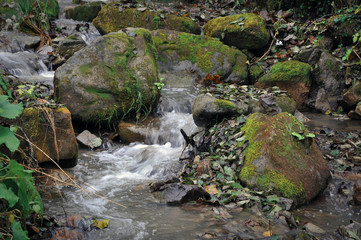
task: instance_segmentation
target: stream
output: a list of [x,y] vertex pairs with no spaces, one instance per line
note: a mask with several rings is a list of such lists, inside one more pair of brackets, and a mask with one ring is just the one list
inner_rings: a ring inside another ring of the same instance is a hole
[[[98,197],[86,194],[83,190],[72,187],[65,187],[61,188],[63,198],[44,199],[45,214],[61,218],[74,215],[89,216],[110,220],[108,228],[88,233],[87,239],[195,239],[205,232],[222,230],[227,221],[217,219],[214,215],[211,206],[206,206],[193,203],[180,206],[169,206],[162,203],[150,193],[149,188],[150,183],[174,174],[181,169],[183,163],[179,159],[183,149],[184,140],[179,130],[183,128],[188,135],[197,130],[191,114],[191,108],[195,93],[194,89],[182,87],[174,87],[166,86],[162,90],[161,102],[157,111],[158,119],[144,128],[146,135],[146,141],[123,145],[119,143],[106,144],[106,148],[99,151],[80,149],[78,163],[76,167],[67,170],[71,175],[104,194],[112,200],[126,206],[125,208]],[[294,211],[295,215],[299,216],[301,223],[309,221],[329,232],[333,232],[339,225],[347,225],[351,219],[361,223],[361,207],[349,205],[345,199],[339,195],[335,186],[340,184],[343,180],[334,177],[325,192],[313,202]],[[32,82],[39,81],[52,85],[54,72],[45,65],[44,58],[33,52],[22,49],[16,53],[10,52],[0,52],[0,60],[9,72],[21,80]],[[354,121],[339,119],[332,119],[327,116],[319,114],[309,114],[312,120],[309,124],[310,129],[326,127],[339,130],[360,131],[361,121]],[[229,211],[233,220],[248,219],[252,214],[247,211],[238,211],[234,209]],[[56,24],[60,26],[68,26],[71,32],[76,22],[60,18]],[[93,32],[82,37],[88,42],[100,35]],[[62,9],[72,1],[59,1]]]

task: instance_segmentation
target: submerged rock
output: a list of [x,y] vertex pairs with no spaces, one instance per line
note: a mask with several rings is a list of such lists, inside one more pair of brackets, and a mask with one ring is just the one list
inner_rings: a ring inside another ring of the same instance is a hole
[[157,105],[159,97],[159,92],[154,83],[158,82],[157,62],[155,61],[156,55],[152,37],[148,31],[144,29],[128,29],[124,32],[122,31],[106,35],[92,42],[91,44],[77,52],[64,64],[55,71],[54,84],[56,101],[63,103],[68,107],[71,112],[74,119],[87,122],[100,123],[110,122],[132,114],[132,117],[138,119],[145,113],[149,113],[153,107]]
[[259,49],[267,45],[269,40],[270,36],[266,28],[265,20],[260,16],[256,14],[250,13],[243,14],[235,15],[225,17],[221,17],[210,20],[204,27],[204,35],[218,38],[227,45],[234,46],[240,49],[248,49],[252,50]]
[[162,29],[168,29],[192,33],[199,34],[201,31],[200,27],[191,19],[187,17],[183,17],[172,15],[171,14],[163,17],[160,13],[141,8],[130,8],[123,10],[119,10],[122,8],[117,4],[111,3],[104,6],[101,10],[98,15],[93,21],[94,26],[98,29],[101,34],[106,34],[111,32],[115,32],[129,27],[145,28],[149,30]]
[[155,192],[160,201],[169,204],[180,204],[192,201],[196,201],[199,199],[207,199],[209,196],[206,191],[202,188],[198,186],[194,185],[188,185],[177,183],[172,183],[164,186],[164,187],[161,191]]
[[152,32],[154,42],[158,52],[158,61],[160,76],[164,78],[167,85],[170,80],[176,84],[179,82],[187,82],[189,86],[193,84],[194,80],[199,76],[202,78],[208,74],[213,75],[219,74],[222,82],[235,82],[241,84],[248,84],[248,68],[246,55],[240,51],[232,48],[213,38],[209,37],[190,34],[167,30],[157,30]]
[[248,146],[244,152],[244,162],[239,176],[241,181],[245,183],[250,187],[274,193],[293,200],[298,205],[307,203],[320,193],[327,185],[328,180],[330,176],[329,168],[320,151],[317,146],[313,141],[314,135],[310,134],[304,126],[294,117],[288,113],[281,113],[272,117],[262,114],[253,114],[247,119],[246,124],[242,129],[245,133],[246,137],[244,141],[248,141]]
[[297,104],[297,108],[301,109],[305,107],[305,102],[307,99],[311,84],[311,66],[305,63],[293,60],[288,60],[290,61],[280,62],[273,65],[268,73],[261,77],[255,85],[257,87],[261,88],[265,88],[274,86],[278,86],[280,89],[285,90],[294,98]]

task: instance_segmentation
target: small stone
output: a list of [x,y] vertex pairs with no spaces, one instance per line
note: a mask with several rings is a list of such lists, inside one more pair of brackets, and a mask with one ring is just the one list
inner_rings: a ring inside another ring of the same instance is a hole
[[326,233],[325,230],[324,230],[321,228],[311,223],[308,223],[304,225],[304,228],[307,232],[315,234],[322,234]]
[[344,145],[339,145],[340,150],[343,150],[348,149],[352,147],[350,144],[342,144]]
[[82,133],[77,136],[77,140],[82,144],[88,147],[93,149],[94,148],[100,147],[102,143],[102,140],[98,137],[95,135],[91,133],[87,130],[84,130]]

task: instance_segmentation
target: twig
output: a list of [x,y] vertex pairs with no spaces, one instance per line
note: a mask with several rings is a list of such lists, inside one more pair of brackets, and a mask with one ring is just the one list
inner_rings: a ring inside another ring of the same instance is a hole
[[[268,55],[271,50],[272,47],[276,39],[277,33],[277,31],[273,37],[273,39],[268,49],[261,57],[262,58],[260,58],[255,62],[257,63],[263,59],[264,57]],[[271,31],[269,32],[272,33]],[[274,34],[270,34],[272,35]]]
[[361,59],[361,57],[359,55],[355,50],[354,48],[353,51],[355,54],[359,59],[360,61]]

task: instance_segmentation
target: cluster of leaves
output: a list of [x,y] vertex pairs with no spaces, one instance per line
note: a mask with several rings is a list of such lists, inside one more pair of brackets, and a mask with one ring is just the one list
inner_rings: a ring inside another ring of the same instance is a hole
[[0,201],[2,202],[0,216],[0,222],[5,224],[5,226],[0,226],[3,229],[7,229],[7,233],[0,233],[0,237],[11,236],[11,232],[14,239],[28,239],[27,232],[23,230],[22,225],[25,226],[25,219],[29,218],[33,212],[38,217],[42,217],[43,211],[43,205],[39,193],[34,187],[32,175],[31,176],[32,171],[26,170],[14,160],[10,160],[9,164],[6,165],[2,162],[0,162]]

